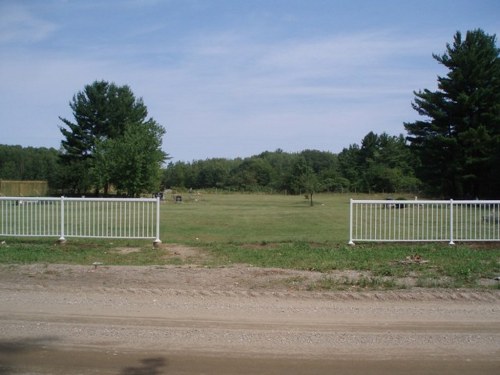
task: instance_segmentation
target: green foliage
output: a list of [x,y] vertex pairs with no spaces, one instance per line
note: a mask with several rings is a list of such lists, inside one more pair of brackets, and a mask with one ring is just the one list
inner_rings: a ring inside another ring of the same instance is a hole
[[160,168],[165,157],[161,149],[161,139],[164,133],[164,129],[151,120],[143,124],[130,124],[125,130],[124,134],[116,138],[104,140],[96,146],[93,165],[94,179],[103,184],[110,182],[115,186],[119,193],[124,192],[129,196],[137,196],[143,192],[158,190],[160,179]]
[[419,186],[419,181],[414,175],[414,159],[405,143],[405,139],[402,135],[396,136],[390,136],[384,132],[380,135],[370,132],[363,139],[360,147],[356,145],[351,145],[348,149],[344,149],[339,156],[341,170],[346,178],[350,180],[352,189],[356,191],[367,192],[384,192],[391,193],[403,191],[412,192],[417,191]]
[[496,37],[485,34],[481,29],[467,32],[464,40],[460,32],[455,33],[453,45],[447,44],[445,54],[433,56],[436,61],[449,70],[445,77],[438,77],[438,90],[433,92],[427,89],[415,92],[414,108],[425,120],[405,124],[413,150],[420,160],[419,176],[433,194],[458,198],[469,197],[497,197],[500,186],[500,102],[500,65],[499,50],[495,45]]
[[310,198],[310,205],[313,206],[313,194],[321,189],[321,186],[318,178],[313,169],[307,162],[305,158],[301,155],[296,161],[292,169],[292,172],[290,176],[290,182],[289,186],[292,193],[299,194],[303,192],[306,193],[306,197]]
[[0,145],[0,179],[9,180],[47,180],[52,188],[59,184],[61,172],[58,163],[58,151],[52,148],[41,148],[14,146],[4,145]]
[[60,118],[66,127],[60,127],[63,137],[61,158],[67,170],[65,186],[75,193],[85,193],[92,189],[97,192],[103,190],[105,195],[112,184],[128,196],[135,196],[144,192],[158,191],[160,179],[160,168],[167,155],[161,150],[162,137],[166,131],[151,118],[147,119],[147,109],[141,99],[136,99],[128,86],[117,86],[104,81],[96,81],[74,96],[70,106],[73,111],[75,122]]
[[[312,197],[312,194],[320,192],[345,192],[349,191],[372,192],[417,191],[420,182],[414,177],[413,164],[414,159],[405,143],[404,136],[390,136],[384,133],[380,136],[370,132],[363,141],[363,146],[352,145],[338,155],[328,152],[313,150],[305,150],[299,153],[287,153],[280,150],[269,152],[243,159],[211,159],[196,161],[189,163],[184,162],[170,163],[164,172],[162,183],[165,187],[204,189],[216,188],[231,191],[264,192],[284,192],[294,194],[305,193]],[[373,144],[367,145],[367,139],[373,139]]]
[[239,190],[247,191],[255,190],[256,187],[260,187],[265,188],[270,186],[272,178],[274,172],[272,167],[267,160],[260,158],[249,158],[244,160],[231,172],[230,185]]

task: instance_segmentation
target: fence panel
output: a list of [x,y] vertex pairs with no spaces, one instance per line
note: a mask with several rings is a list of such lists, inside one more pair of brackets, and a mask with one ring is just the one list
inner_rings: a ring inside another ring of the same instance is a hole
[[499,214],[500,201],[453,201],[453,239],[460,241],[500,241],[500,236]]
[[350,243],[357,241],[384,242],[424,242],[447,241],[452,244],[456,241],[500,241],[500,229],[498,212],[500,207],[500,201],[460,201],[446,200],[430,201],[364,200],[351,200],[350,211]]
[[0,197],[0,236],[50,237],[59,236],[60,241],[68,237],[101,238],[155,239],[155,243],[159,243],[159,218],[160,202],[159,198],[143,199],[75,198],[34,198]]
[[0,197],[0,235],[5,236],[36,236],[40,237],[49,236],[58,236],[60,233],[60,199],[46,198],[22,198]]

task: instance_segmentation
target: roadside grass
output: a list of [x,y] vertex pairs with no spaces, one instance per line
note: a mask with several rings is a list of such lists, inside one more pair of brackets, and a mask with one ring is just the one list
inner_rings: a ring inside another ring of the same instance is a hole
[[[207,246],[212,255],[211,262],[216,266],[238,263],[259,267],[272,267],[316,271],[325,273],[325,279],[314,287],[321,289],[339,289],[341,284],[355,286],[377,288],[407,288],[406,284],[395,281],[409,278],[414,280],[414,286],[429,287],[444,287],[449,288],[470,287],[481,288],[480,280],[491,280],[500,274],[500,264],[498,247],[473,248],[469,245],[459,245],[451,246],[441,243],[420,245],[398,244],[363,244],[352,246],[341,244],[313,244],[301,242],[291,242],[289,243],[274,243],[250,246],[246,244],[213,244]],[[345,270],[361,271],[370,275],[341,282],[336,278],[328,277],[336,271]],[[498,288],[498,283],[490,282],[489,288]]]
[[[324,273],[323,279],[313,285],[309,285],[309,289],[336,290],[355,287],[366,289],[391,289],[408,287],[398,281],[406,278],[413,280],[413,286],[431,288],[500,288],[499,282],[482,283],[500,275],[500,244],[494,243],[477,245],[473,244],[458,244],[452,247],[444,243],[432,243],[418,244],[404,243],[376,244],[360,243],[353,246],[348,245],[349,198],[383,199],[384,196],[325,194],[315,195],[314,206],[309,207],[309,201],[300,196],[253,194],[202,194],[193,196],[185,196],[182,203],[174,203],[171,199],[162,204],[161,217],[161,238],[165,245],[154,251],[150,240],[71,239],[64,245],[57,245],[56,239],[38,238],[0,238],[0,264],[56,263],[88,265],[98,261],[108,265],[176,265],[194,261],[201,266],[214,267],[223,267],[241,263],[253,266],[315,271]],[[184,260],[169,255],[168,245],[180,244],[199,249],[207,256]],[[343,270],[361,271],[364,275],[356,279],[335,278],[330,275]]]
[[308,290],[353,290],[380,289],[384,290],[393,289],[401,289],[406,286],[397,283],[393,278],[380,277],[363,276],[359,278],[351,278],[345,277],[339,278],[325,277],[315,283],[308,285]]
[[96,262],[111,265],[144,265],[155,264],[162,265],[176,262],[167,260],[165,250],[152,250],[152,244],[145,245],[144,241],[104,240],[92,240],[72,239],[63,245],[58,244],[54,239],[40,238],[7,238],[0,246],[0,264],[15,264],[50,263],[90,265]]

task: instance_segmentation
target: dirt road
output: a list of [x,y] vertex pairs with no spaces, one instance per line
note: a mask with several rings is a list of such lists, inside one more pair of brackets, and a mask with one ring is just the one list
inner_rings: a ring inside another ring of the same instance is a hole
[[92,267],[57,265],[33,265],[29,266],[0,266],[0,374],[103,374],[126,375],[159,374],[494,374],[500,373],[500,292],[440,291],[421,290],[378,292],[313,292],[294,289],[289,282],[300,276],[313,278],[318,275],[289,271],[239,267],[212,269],[189,267]]

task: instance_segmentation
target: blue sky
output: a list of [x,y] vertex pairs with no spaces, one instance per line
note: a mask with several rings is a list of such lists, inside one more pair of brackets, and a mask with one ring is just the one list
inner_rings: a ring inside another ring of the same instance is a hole
[[456,32],[481,28],[489,34],[500,36],[500,2],[496,0],[395,0],[363,1],[357,0],[80,0],[0,0],[0,144],[59,148],[61,138],[59,116],[73,120],[69,104],[74,94],[98,79],[130,86],[136,97],[142,97],[152,117],[167,129],[162,148],[174,159],[187,161],[218,157],[245,157],[280,148],[288,152],[314,149],[338,153],[350,144],[359,143],[368,132],[396,134],[404,133],[403,123],[418,120],[418,115],[411,107],[413,91],[426,88],[436,90],[436,77],[447,73],[432,57],[432,53],[442,54]]

